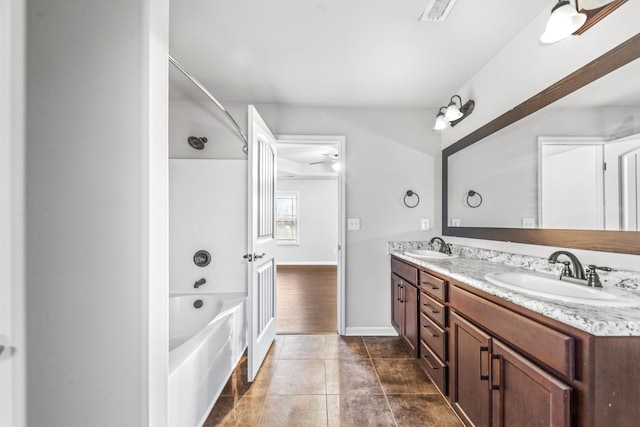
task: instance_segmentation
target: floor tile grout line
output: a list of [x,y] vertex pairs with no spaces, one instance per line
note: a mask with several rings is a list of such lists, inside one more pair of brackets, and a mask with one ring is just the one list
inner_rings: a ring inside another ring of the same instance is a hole
[[260,412],[260,416],[258,420],[258,427],[262,424],[262,421],[267,400],[269,396],[267,395],[266,395],[263,402],[261,406]]
[[398,427],[398,423],[396,419],[395,415],[391,407],[388,399],[387,394],[383,386],[379,376],[378,371],[374,363],[365,340],[364,341],[364,337],[362,337],[365,347],[369,356],[369,360],[374,369],[375,374],[381,389],[386,402],[388,408],[396,427]]

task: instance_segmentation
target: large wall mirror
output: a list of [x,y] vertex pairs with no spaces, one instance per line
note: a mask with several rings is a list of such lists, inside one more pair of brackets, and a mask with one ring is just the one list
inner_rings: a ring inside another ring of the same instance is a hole
[[640,33],[627,41],[447,148],[443,152],[443,234],[447,235],[623,253],[640,254]]

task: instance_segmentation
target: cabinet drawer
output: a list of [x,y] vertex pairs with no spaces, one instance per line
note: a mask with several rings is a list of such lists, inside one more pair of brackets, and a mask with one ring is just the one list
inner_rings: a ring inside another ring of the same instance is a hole
[[420,289],[424,292],[433,297],[441,301],[447,301],[447,282],[429,274],[423,271],[420,271]]
[[425,293],[421,291],[420,298],[420,311],[428,317],[442,328],[446,327],[447,323],[446,322],[446,307],[442,304]]
[[442,360],[446,360],[447,339],[446,332],[424,315],[421,312],[420,319],[420,336],[422,341]]
[[562,333],[484,299],[471,293],[453,286],[450,290],[450,301],[452,309],[472,319],[484,328],[545,365],[561,374],[569,380],[575,379],[575,339]]
[[392,272],[404,279],[408,282],[414,285],[417,285],[418,279],[418,269],[415,267],[405,263],[398,259],[392,257],[391,262],[391,268]]
[[425,344],[424,342],[421,342],[420,349],[420,361],[421,365],[434,384],[445,397],[448,393],[448,376],[447,378],[448,370],[447,365],[440,360]]

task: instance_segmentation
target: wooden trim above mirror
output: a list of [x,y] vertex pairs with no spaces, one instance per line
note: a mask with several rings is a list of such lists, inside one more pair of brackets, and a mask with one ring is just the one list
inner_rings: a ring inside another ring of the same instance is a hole
[[471,145],[579,89],[607,74],[635,60],[640,58],[640,33],[625,42],[512,109],[443,150],[442,155],[442,234],[446,236],[473,238],[560,247],[640,255],[640,232],[537,229],[465,227],[450,227],[448,215],[448,157]]

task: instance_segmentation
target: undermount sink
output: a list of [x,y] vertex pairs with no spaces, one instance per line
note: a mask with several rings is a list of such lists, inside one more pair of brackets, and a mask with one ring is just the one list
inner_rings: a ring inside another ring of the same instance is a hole
[[457,258],[459,256],[456,254],[446,254],[438,251],[430,250],[410,250],[405,252],[405,256],[406,255],[418,258],[431,259]]
[[548,278],[526,273],[490,273],[484,276],[486,280],[493,284],[531,295],[554,299],[567,302],[572,302],[595,306],[633,306],[640,305],[640,301],[637,301],[619,296],[601,289],[589,287],[585,285],[571,283],[553,278]]

